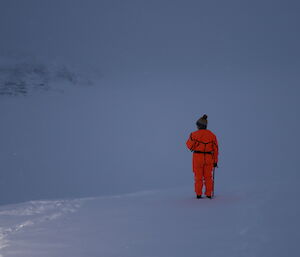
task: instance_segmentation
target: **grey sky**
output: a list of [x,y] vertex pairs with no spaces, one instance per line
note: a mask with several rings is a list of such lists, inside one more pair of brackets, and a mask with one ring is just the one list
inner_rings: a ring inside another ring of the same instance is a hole
[[248,70],[271,69],[275,71],[290,69],[299,64],[299,35],[298,31],[300,5],[298,1],[268,0],[236,1],[209,1],[197,0],[180,1],[176,0],[168,1],[161,0],[157,1],[132,0],[122,1],[108,0],[100,1],[56,1],[31,1],[1,0],[0,5],[0,26],[1,44],[0,51],[4,54],[8,51],[12,53],[19,52],[54,58],[64,58],[72,62],[89,65],[94,65],[106,70],[122,71],[127,70],[141,71],[178,70],[182,72],[197,72],[235,68]]

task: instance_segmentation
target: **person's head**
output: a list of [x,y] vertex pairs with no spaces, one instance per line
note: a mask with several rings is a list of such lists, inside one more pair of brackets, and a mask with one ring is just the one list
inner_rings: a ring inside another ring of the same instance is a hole
[[205,113],[201,118],[197,120],[196,124],[198,129],[207,129],[207,123],[208,123],[207,119],[207,115]]

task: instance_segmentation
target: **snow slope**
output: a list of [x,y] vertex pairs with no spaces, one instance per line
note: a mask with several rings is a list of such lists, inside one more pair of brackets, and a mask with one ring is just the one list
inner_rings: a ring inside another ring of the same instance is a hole
[[[259,193],[255,194],[236,192],[231,191],[219,193],[214,200],[204,199],[198,200],[193,197],[192,188],[172,188],[174,189],[146,191],[128,194],[104,197],[56,201],[41,201],[31,202],[10,206],[2,206],[0,212],[0,222],[6,226],[1,228],[1,257],[17,256],[28,257],[43,256],[47,257],[70,256],[76,257],[91,256],[153,257],[178,256],[200,256],[217,257],[221,256],[240,257],[298,256],[297,239],[300,233],[294,234],[290,228],[285,229],[282,225],[284,217],[276,222],[268,217],[268,211],[275,211],[279,206],[283,206],[282,201],[278,201],[278,205],[270,209],[272,202],[268,193],[261,198]],[[292,222],[291,216],[288,222]]]
[[[300,174],[298,167],[299,160],[300,94],[299,59],[299,1],[95,1],[62,1],[11,1],[0,1],[0,252],[0,256],[65,256],[153,256],[299,257],[300,208],[298,202]],[[191,155],[184,144],[191,131],[195,130],[195,121],[204,113],[208,114],[209,128],[218,136],[220,148],[220,168],[217,175],[217,197],[214,201],[194,199],[192,189]],[[2,54],[15,57],[24,52],[37,58],[20,61],[4,59]],[[90,80],[93,69],[96,74],[95,79]],[[141,192],[130,195],[124,193]],[[88,79],[82,74],[89,74]]]
[[[77,257],[94,256],[149,257],[182,256],[271,257],[300,256],[298,244],[300,208],[296,198],[300,194],[298,165],[298,121],[290,110],[298,110],[298,88],[291,88],[288,95],[284,87],[272,88],[272,94],[264,87],[222,89],[217,86],[205,90],[194,84],[184,87],[186,78],[176,83],[161,80],[155,77],[146,79],[133,75],[127,78],[123,77],[101,81],[105,87],[71,91],[67,94],[49,94],[23,97],[1,98],[0,157],[1,163],[0,196],[1,204],[41,199],[74,199],[70,200],[33,201],[0,207],[0,257],[69,256]],[[199,200],[194,199],[191,165],[191,155],[185,146],[185,141],[194,127],[193,123],[211,103],[214,98],[218,104],[209,109],[210,127],[218,135],[220,146],[220,167],[217,171],[216,198],[211,201],[207,199]],[[199,102],[198,94],[191,94],[191,89],[208,96]],[[126,81],[130,88],[123,87],[122,81]],[[103,196],[87,199],[82,196]],[[134,194],[122,194],[127,192],[142,191]],[[283,116],[286,122],[280,122]]]

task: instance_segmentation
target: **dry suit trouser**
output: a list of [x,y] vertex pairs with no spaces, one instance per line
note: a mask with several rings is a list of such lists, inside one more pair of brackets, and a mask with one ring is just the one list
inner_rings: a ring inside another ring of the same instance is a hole
[[213,177],[213,165],[211,164],[204,164],[203,166],[199,166],[195,169],[194,167],[194,177],[195,185],[194,183],[195,189],[195,193],[198,195],[202,195],[203,184],[205,184],[205,195],[207,196],[211,196],[213,192],[213,182],[214,184]]

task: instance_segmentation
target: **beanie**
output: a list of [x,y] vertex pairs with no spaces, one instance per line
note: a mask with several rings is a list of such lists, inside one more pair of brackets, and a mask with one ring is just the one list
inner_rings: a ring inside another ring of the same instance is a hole
[[199,119],[198,119],[196,123],[197,127],[204,127],[202,126],[207,127],[207,122],[208,124],[207,117],[209,117],[205,114]]

